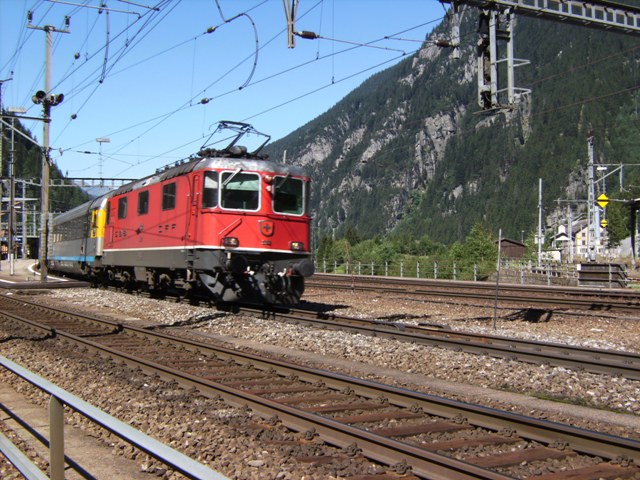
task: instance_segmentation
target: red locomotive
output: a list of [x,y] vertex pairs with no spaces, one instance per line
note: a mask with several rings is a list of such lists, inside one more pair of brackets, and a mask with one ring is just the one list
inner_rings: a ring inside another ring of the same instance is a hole
[[310,258],[309,215],[308,206],[310,180],[301,168],[273,162],[258,153],[268,140],[252,153],[236,143],[245,133],[258,133],[249,125],[236,122],[220,122],[218,129],[230,128],[237,134],[232,142],[222,150],[203,147],[196,157],[120,188],[57,217],[53,221],[48,268],[55,271],[79,273],[101,282],[116,282],[129,289],[207,291],[220,301],[255,300],[270,303],[297,303],[304,290],[304,278],[313,274],[314,266]]

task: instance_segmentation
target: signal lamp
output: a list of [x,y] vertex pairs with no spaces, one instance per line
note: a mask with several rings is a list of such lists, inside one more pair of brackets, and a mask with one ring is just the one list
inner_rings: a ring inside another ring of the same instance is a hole
[[302,242],[301,242],[294,241],[290,242],[290,249],[293,251],[303,251],[304,249],[304,243]]
[[42,103],[45,99],[46,98],[46,94],[43,90],[39,90],[32,96],[32,100],[34,104],[38,104]]
[[47,98],[47,100],[50,105],[55,106],[61,103],[64,99],[64,95],[62,94],[50,94]]
[[222,242],[224,247],[237,247],[239,246],[239,242],[238,238],[234,237],[224,237]]

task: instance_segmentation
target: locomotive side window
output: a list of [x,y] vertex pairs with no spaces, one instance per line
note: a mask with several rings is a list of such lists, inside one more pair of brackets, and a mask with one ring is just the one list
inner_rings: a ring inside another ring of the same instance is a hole
[[121,197],[118,201],[118,219],[125,219],[127,215],[127,197]]
[[106,213],[106,224],[109,224],[111,219],[111,202],[109,201],[107,202]]
[[304,213],[304,182],[300,179],[291,178],[290,176],[276,176],[274,180],[274,185],[273,208],[274,212],[287,214],[300,215]]
[[219,189],[218,178],[218,172],[212,171],[206,171],[204,176],[203,183],[202,206],[204,208],[213,208],[217,206],[218,202],[218,193]]
[[138,193],[138,202],[137,211],[138,215],[143,215],[148,213],[149,207],[149,191],[147,190]]
[[244,173],[238,170],[234,172],[223,172],[221,177],[222,185],[221,206],[228,209],[249,210],[256,211],[259,207],[259,197],[260,177],[256,174],[248,173]]
[[176,200],[176,183],[172,182],[163,186],[162,197],[162,210],[170,210],[175,208]]

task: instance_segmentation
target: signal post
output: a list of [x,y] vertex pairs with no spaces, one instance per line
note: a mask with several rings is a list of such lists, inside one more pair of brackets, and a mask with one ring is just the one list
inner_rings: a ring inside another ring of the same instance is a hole
[[49,25],[42,27],[32,25],[32,12],[28,12],[28,28],[45,31],[45,80],[44,91],[38,91],[32,98],[34,104],[43,104],[43,148],[41,182],[41,226],[39,252],[40,280],[45,283],[48,275],[47,264],[49,201],[49,190],[50,156],[49,135],[51,116],[51,107],[57,105],[63,101],[64,96],[60,94],[51,94],[51,64],[53,33],[69,33],[69,17],[65,17],[65,29],[61,30]]

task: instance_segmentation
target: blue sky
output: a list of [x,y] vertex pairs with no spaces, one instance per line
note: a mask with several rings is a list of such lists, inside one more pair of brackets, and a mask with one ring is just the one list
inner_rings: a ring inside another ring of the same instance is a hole
[[[108,0],[109,13],[77,4],[97,7],[100,0],[0,0],[0,80],[11,79],[3,84],[2,107],[25,107],[29,116],[41,116],[42,109],[31,102],[31,95],[44,88],[45,32],[27,28],[27,11],[32,10],[32,26],[64,28],[64,16],[70,16],[69,33],[53,33],[52,92],[66,95],[62,104],[53,107],[50,140],[54,162],[70,177],[137,178],[153,173],[155,169],[197,152],[220,119],[246,122],[277,140],[321,114],[374,73],[388,67],[416,51],[422,41],[441,20],[445,12],[438,0],[300,0],[296,30],[314,31],[323,38],[312,40],[296,38],[296,48],[287,48],[285,13],[282,0],[136,0],[134,5],[121,0]],[[42,142],[42,122],[26,121],[26,126]],[[141,5],[160,5],[160,11],[149,10]],[[109,138],[111,142],[99,144],[97,138]]]

